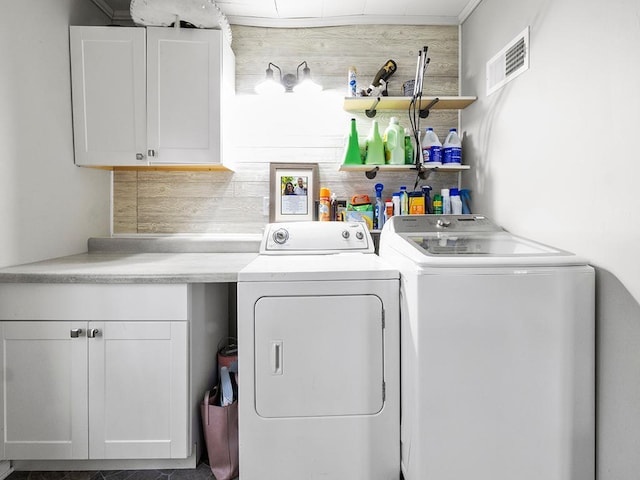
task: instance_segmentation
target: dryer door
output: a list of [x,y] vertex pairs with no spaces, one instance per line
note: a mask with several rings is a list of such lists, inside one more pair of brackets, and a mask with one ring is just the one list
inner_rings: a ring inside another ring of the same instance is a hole
[[262,297],[255,303],[255,405],[258,415],[270,418],[376,414],[382,409],[384,401],[383,305],[379,297],[372,295]]

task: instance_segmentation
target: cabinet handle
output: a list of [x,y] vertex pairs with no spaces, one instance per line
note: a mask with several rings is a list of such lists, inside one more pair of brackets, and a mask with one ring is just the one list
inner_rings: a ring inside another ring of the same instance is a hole
[[98,336],[100,336],[101,333],[99,329],[95,329],[95,328],[93,329],[89,329],[88,332],[88,337],[90,338],[94,338]]
[[142,160],[144,159],[144,155],[141,153],[136,153],[136,160]]
[[149,157],[155,157],[155,150],[151,149],[149,149],[147,153]]
[[83,332],[81,328],[70,329],[70,337],[73,338],[77,338],[82,335]]

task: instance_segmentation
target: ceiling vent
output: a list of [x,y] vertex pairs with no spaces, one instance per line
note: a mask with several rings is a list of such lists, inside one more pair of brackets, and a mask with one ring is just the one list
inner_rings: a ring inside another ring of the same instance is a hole
[[487,90],[487,95],[490,95],[507,83],[515,78],[529,68],[529,27],[528,27],[510,42],[499,52],[487,62],[486,68]]

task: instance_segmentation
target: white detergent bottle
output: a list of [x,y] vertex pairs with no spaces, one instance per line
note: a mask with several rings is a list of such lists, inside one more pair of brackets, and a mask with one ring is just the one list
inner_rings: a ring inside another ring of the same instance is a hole
[[443,146],[443,165],[461,165],[462,147],[460,137],[459,137],[455,128],[451,128]]
[[448,188],[444,188],[441,190],[442,204],[442,213],[445,214],[451,214],[450,190]]
[[428,127],[423,138],[421,147],[422,151],[423,162],[425,165],[438,166],[442,165],[441,154],[442,145],[432,127]]
[[462,200],[460,196],[458,188],[450,188],[450,194],[451,214],[458,215],[462,214]]

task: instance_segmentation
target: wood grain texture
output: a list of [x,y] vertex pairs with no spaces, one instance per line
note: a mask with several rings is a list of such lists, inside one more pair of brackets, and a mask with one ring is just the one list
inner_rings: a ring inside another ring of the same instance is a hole
[[[389,83],[389,95],[400,95],[403,81],[414,78],[418,50],[428,44],[431,63],[425,76],[424,95],[458,95],[458,28],[453,26],[358,25],[352,26],[282,29],[240,26],[233,26],[233,48],[236,58],[236,96],[233,100],[233,111],[225,121],[229,128],[225,140],[227,147],[225,161],[234,171],[158,171],[114,172],[114,210],[113,227],[115,233],[183,233],[260,232],[268,220],[263,211],[264,198],[269,196],[269,163],[318,163],[320,185],[335,191],[339,199],[345,199],[357,193],[365,193],[373,197],[375,183],[383,183],[388,197],[403,184],[412,190],[416,181],[416,173],[386,172],[369,181],[362,172],[340,172],[349,120],[355,118],[362,144],[374,121],[361,113],[344,112],[343,106],[348,68],[356,65],[360,87],[366,87],[387,59],[394,59],[399,67]],[[306,61],[315,80],[323,85],[322,94],[309,100],[289,93],[276,102],[254,94],[254,86],[263,79],[268,62],[278,64],[285,73],[294,73],[301,61]],[[421,121],[421,131],[430,125],[443,141],[449,128],[458,126],[457,111],[440,110]],[[457,185],[456,173],[435,173],[417,185],[430,184],[436,191]],[[409,127],[407,112],[379,112],[375,118],[382,134],[392,116],[397,116],[403,126]]]

